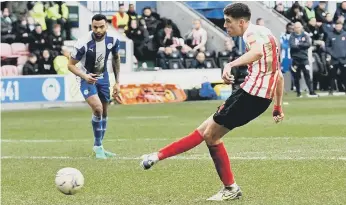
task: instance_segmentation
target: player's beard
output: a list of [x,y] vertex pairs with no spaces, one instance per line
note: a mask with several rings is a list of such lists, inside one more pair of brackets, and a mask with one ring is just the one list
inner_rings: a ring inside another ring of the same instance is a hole
[[97,40],[102,40],[106,33],[100,34],[102,35],[98,35],[95,33],[93,33],[94,38]]

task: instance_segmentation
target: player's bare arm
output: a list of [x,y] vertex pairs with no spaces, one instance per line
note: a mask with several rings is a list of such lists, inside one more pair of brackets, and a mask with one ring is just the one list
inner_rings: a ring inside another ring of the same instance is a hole
[[91,73],[87,74],[85,73],[76,66],[76,65],[79,61],[74,59],[70,57],[68,65],[68,69],[77,76],[78,76],[87,81],[88,83],[93,84],[98,80],[95,77],[98,75]]
[[120,57],[118,53],[117,53],[113,55],[112,62],[112,66],[115,77],[115,80],[116,82],[113,88],[113,97],[119,94],[120,88],[119,80],[120,68]]
[[251,49],[243,55],[237,59],[225,65],[225,66],[222,77],[226,84],[231,84],[231,78],[233,78],[231,74],[231,70],[232,68],[244,65],[247,65],[259,60],[260,59],[262,58],[263,54],[262,49],[263,47],[264,46],[258,43],[254,43],[252,44],[251,45]]
[[256,43],[252,43],[251,46],[250,50],[243,55],[237,59],[229,63],[231,67],[236,67],[250,64],[261,59],[263,56],[263,44]]
[[280,69],[278,69],[279,74],[277,84],[276,91],[275,89],[274,103],[273,118],[276,123],[278,123],[282,121],[284,117],[284,114],[282,110],[283,93],[284,89],[284,79],[282,73]]

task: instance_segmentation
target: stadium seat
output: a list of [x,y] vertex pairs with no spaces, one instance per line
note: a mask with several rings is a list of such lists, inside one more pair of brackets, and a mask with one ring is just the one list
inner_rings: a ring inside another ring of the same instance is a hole
[[23,75],[23,66],[25,65],[18,65],[17,67],[18,75]]
[[17,65],[23,65],[27,62],[28,58],[28,56],[19,56],[17,59]]
[[185,57],[187,59],[195,59],[196,55],[196,53],[192,51],[191,51],[187,53],[186,52]]
[[168,61],[169,65],[169,69],[180,69],[184,68],[180,59],[169,59]]
[[221,51],[218,53],[218,57],[230,57],[231,56],[231,52],[229,51],[224,50],[226,51]]
[[6,58],[12,55],[12,49],[10,44],[5,43],[1,43],[1,54],[0,54],[2,59],[5,58]]
[[186,58],[185,60],[185,64],[186,68],[190,68],[190,66],[193,62],[195,59],[191,58]]
[[27,46],[23,43],[12,43],[11,46],[12,50],[12,54],[15,55],[28,55],[29,53],[27,49]]
[[9,65],[5,65],[1,67],[1,74],[3,77],[8,76],[18,76],[18,71],[17,66]]
[[218,67],[215,62],[213,58],[210,58],[205,60],[205,65],[206,63],[207,68],[218,68]]
[[230,62],[230,57],[225,56],[222,56],[218,57],[218,63],[219,67],[223,69],[225,65],[229,62]]
[[207,65],[208,68],[218,68],[218,67],[215,62],[216,52],[214,51],[207,51],[203,52],[205,53],[205,58]]
[[208,51],[208,50],[204,52],[207,59],[208,58],[215,58],[216,54],[216,52],[214,51]]

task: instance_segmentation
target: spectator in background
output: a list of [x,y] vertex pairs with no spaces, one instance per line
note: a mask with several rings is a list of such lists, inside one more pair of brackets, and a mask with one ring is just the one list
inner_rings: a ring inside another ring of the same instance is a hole
[[132,19],[138,19],[138,15],[135,10],[134,5],[135,4],[129,4],[129,8],[127,13],[131,20]]
[[260,18],[256,19],[256,25],[263,26],[265,25],[263,18]]
[[34,18],[35,22],[36,22],[41,25],[43,31],[47,30],[46,19],[46,14],[44,10],[44,6],[42,2],[39,1],[35,3],[31,11],[30,12],[30,16]]
[[159,49],[160,51],[164,51],[166,47],[171,47],[169,46],[173,45],[173,33],[172,26],[168,24],[167,24],[164,29],[161,29],[158,33],[158,41]]
[[51,49],[53,58],[60,54],[61,52],[61,47],[63,46],[63,42],[64,40],[61,34],[61,26],[59,24],[55,24],[53,28],[53,33],[48,36],[48,41],[50,48]]
[[141,61],[145,59],[146,44],[148,43],[149,39],[149,35],[147,30],[142,27],[140,27],[139,28],[137,19],[132,19],[130,25],[129,29],[125,32],[127,37],[133,41],[134,45],[134,55],[135,55],[137,59]]
[[281,2],[277,4],[276,4],[274,8],[274,10],[278,12],[280,14],[284,16],[285,16],[284,6]]
[[[69,20],[69,9],[66,3],[66,2],[61,1],[57,1],[56,3],[58,6],[58,11],[61,16],[61,18],[57,20],[57,23],[61,25],[61,30],[64,35],[63,34],[61,35],[66,37],[64,38],[67,40],[72,40],[71,35],[71,24]],[[54,30],[54,25],[53,28]]]
[[16,36],[16,42],[20,42],[25,44],[28,43],[29,43],[29,37],[30,31],[28,27],[27,20],[25,17],[22,17],[20,21],[19,19],[19,22],[17,22],[15,30]]
[[326,43],[326,51],[330,56],[330,89],[330,94],[332,94],[335,89],[335,81],[337,74],[337,73],[339,69],[341,73],[341,78],[344,85],[346,88],[346,37],[346,33],[343,29],[343,22],[339,21],[335,24],[335,28],[333,32],[328,35]]
[[315,12],[316,20],[317,20],[317,24],[327,23],[325,22],[327,22],[326,18],[327,14],[326,7],[327,2],[325,1],[319,1],[319,4],[314,8]]
[[140,21],[143,27],[148,30],[149,34],[149,36],[153,36],[155,34],[156,30],[157,27],[160,22],[159,23],[159,19],[155,18],[150,7],[146,7],[143,9],[143,13],[142,16],[141,21]]
[[12,27],[13,22],[10,16],[10,14],[8,8],[4,8],[1,17],[1,42],[8,43],[10,44],[13,43],[16,37],[14,33],[13,25]]
[[27,6],[27,2],[23,1],[5,1],[5,6],[1,8],[8,8],[10,13],[13,15],[13,20],[16,21],[20,20],[21,19],[25,18],[28,11]]
[[309,64],[308,51],[311,45],[311,40],[308,34],[307,34],[303,31],[303,27],[301,23],[297,21],[294,25],[294,32],[291,34],[289,42],[290,42],[290,52],[292,59],[292,64],[291,71],[294,77],[295,84],[297,93],[297,97],[301,97],[300,84],[301,71],[302,72],[303,72],[306,84],[309,90],[309,94],[312,96],[317,96],[317,94],[313,91],[312,87],[310,74],[309,71],[311,69]]
[[207,32],[201,25],[201,20],[199,19],[195,19],[193,22],[193,28],[189,34],[187,34],[185,39],[186,39],[187,44],[184,49],[184,52],[189,52],[187,51],[193,50],[194,52],[199,51],[203,52],[206,50],[207,36]]
[[53,2],[48,2],[47,5],[49,5],[49,6],[46,11],[47,16],[46,21],[48,34],[54,33],[53,32],[53,26],[58,23],[58,21],[61,17],[61,15],[59,13],[59,5]]
[[321,27],[320,28],[317,24],[316,18],[311,18],[309,21],[306,32],[307,31],[312,41],[312,45],[313,57],[318,68],[318,72],[313,72],[313,89],[316,90],[318,84],[321,80],[323,75],[327,74],[326,61],[325,45],[324,38],[324,33]]
[[[282,73],[284,73],[289,72],[292,65],[292,61],[290,53],[290,46],[289,42],[291,33],[293,32],[293,24],[289,22],[286,26],[286,32],[284,33],[280,36],[281,60],[281,67]],[[295,89],[294,88],[294,77],[291,71],[291,90]]]
[[39,67],[37,63],[36,64],[37,60],[37,59],[36,55],[31,53],[29,56],[28,61],[24,64],[23,69],[23,75],[38,75],[39,73]]
[[68,68],[68,64],[70,53],[67,47],[66,46],[62,46],[61,50],[61,54],[56,57],[55,58],[53,62],[54,68],[57,73],[58,74],[60,75],[65,74],[69,74],[70,72]]
[[325,41],[329,33],[333,32],[334,31],[334,27],[333,18],[332,14],[328,13],[326,15],[326,22],[322,24],[322,29],[324,33],[324,39]]
[[169,64],[168,60],[170,59],[173,52],[173,48],[169,47],[164,47],[166,48],[161,48],[157,53],[157,65],[163,69],[169,69]]
[[27,17],[28,28],[30,32],[30,33],[34,31],[35,29],[35,21],[32,17],[28,16],[30,17]]
[[335,12],[334,18],[334,22],[337,22],[339,20],[343,20],[343,22],[346,17],[346,1],[344,1],[339,5],[341,6],[337,8]]
[[199,52],[197,55],[195,60],[191,63],[190,68],[194,68],[201,69],[210,68],[205,61],[205,54],[203,52]]
[[41,51],[49,47],[48,43],[46,40],[44,33],[43,33],[41,25],[36,25],[35,30],[31,35],[29,45],[29,50],[30,52],[35,54],[38,56],[40,56]]
[[119,11],[115,13],[112,19],[112,24],[115,28],[119,29],[117,28],[121,27],[125,29],[125,32],[128,28],[128,24],[130,19],[128,14],[126,12],[125,14],[125,9],[124,4],[119,4]]
[[306,1],[306,6],[304,8],[303,14],[303,18],[304,22],[309,22],[310,19],[315,18],[316,18],[315,10],[313,8],[313,2],[311,1]]
[[39,61],[38,60],[39,69],[39,73],[43,75],[50,74],[56,74],[56,72],[53,65],[53,59],[50,54],[48,49],[44,49],[46,50],[43,50],[42,55]]
[[287,13],[286,17],[291,21],[294,23],[297,22],[301,22],[302,25],[305,25],[306,23],[303,19],[303,8],[299,5],[300,4],[296,1],[292,6],[287,12]]
[[307,34],[308,32],[312,40],[312,44],[314,45],[318,44],[317,45],[323,46],[321,45],[323,41],[324,34],[321,27],[320,28],[317,24],[316,18],[311,18],[309,21],[307,26],[306,29]]
[[[284,73],[288,72],[291,67],[292,63],[292,60],[290,54],[290,46],[289,42],[291,34],[293,31],[293,24],[289,22],[286,26],[286,32],[281,35],[280,38],[281,57],[281,68],[283,73]],[[293,86],[292,87],[293,89]]]

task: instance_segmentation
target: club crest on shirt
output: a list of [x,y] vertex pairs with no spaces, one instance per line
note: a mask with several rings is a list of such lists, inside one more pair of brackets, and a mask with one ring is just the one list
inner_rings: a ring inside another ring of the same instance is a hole
[[111,49],[112,47],[112,43],[108,43],[107,46],[108,49]]
[[342,41],[346,40],[345,39],[344,35],[342,38]]

